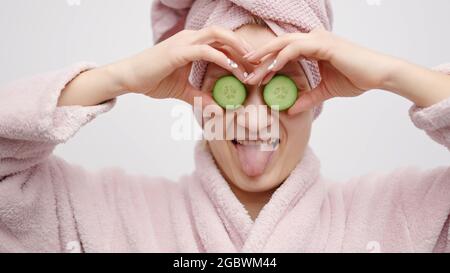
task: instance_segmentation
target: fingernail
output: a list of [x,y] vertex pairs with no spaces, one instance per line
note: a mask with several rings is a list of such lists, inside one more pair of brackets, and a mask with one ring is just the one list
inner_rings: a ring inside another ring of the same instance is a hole
[[249,74],[246,72],[245,71],[243,75],[245,79],[246,78],[247,78]]
[[261,61],[247,61],[250,63],[254,65],[260,65],[261,63]]
[[229,66],[234,69],[238,68],[238,67],[237,63],[228,58],[227,61]]
[[245,80],[245,82],[247,82],[252,79],[255,75],[255,73],[252,73],[248,75],[247,76]]
[[276,64],[277,64],[277,60],[274,60],[270,66],[268,67],[268,71],[269,71],[273,70]]

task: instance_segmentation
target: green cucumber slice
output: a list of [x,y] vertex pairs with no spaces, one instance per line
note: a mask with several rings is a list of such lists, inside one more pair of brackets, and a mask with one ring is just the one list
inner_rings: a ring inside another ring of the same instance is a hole
[[247,92],[244,84],[235,77],[230,75],[231,76],[225,76],[216,81],[215,85],[213,89],[213,97],[216,103],[225,109],[229,109],[233,110],[238,108],[242,106],[247,96]]
[[277,75],[272,78],[270,82],[265,86],[263,94],[264,100],[266,104],[270,107],[279,111],[283,111],[288,109],[293,106],[298,98],[298,89],[294,81],[290,78],[284,75]]

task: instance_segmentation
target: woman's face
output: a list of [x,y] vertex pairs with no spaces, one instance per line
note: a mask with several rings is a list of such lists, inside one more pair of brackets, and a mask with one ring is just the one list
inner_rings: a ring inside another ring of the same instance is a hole
[[[215,160],[225,178],[231,186],[245,192],[259,193],[274,190],[286,179],[302,158],[309,139],[313,117],[312,111],[304,112],[295,116],[288,116],[286,112],[274,114],[264,102],[262,95],[264,86],[246,85],[248,94],[244,106],[266,107],[266,111],[252,111],[237,113],[231,120],[225,121],[225,116],[216,116],[215,119],[223,119],[224,129],[233,131],[234,138],[227,137],[228,140],[209,140],[208,144]],[[256,49],[276,37],[271,30],[259,25],[246,25],[235,32]],[[298,62],[290,62],[279,73],[290,77],[296,83],[300,93],[310,91],[310,86],[302,68]],[[208,67],[202,89],[205,92],[212,92],[215,82],[220,78],[231,73],[211,63]],[[249,74],[258,66],[247,63],[230,49],[227,51],[235,61],[244,66]],[[280,139],[277,147],[265,145],[261,140],[263,133],[271,132],[271,137]],[[246,132],[245,136],[236,134],[240,130]],[[261,112],[265,117],[261,119]],[[267,59],[274,58],[268,55]],[[246,117],[238,117],[242,114]],[[276,127],[279,129],[270,131]]]

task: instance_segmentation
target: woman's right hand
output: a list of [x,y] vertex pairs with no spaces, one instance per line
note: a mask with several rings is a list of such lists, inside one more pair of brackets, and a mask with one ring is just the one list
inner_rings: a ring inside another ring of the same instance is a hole
[[243,67],[228,58],[222,50],[226,47],[230,47],[240,54],[244,55],[251,51],[250,46],[232,31],[221,27],[213,26],[199,30],[184,30],[156,45],[136,55],[108,65],[84,72],[67,85],[59,100],[59,106],[78,105],[88,106],[95,105],[127,93],[137,93],[144,94],[150,97],[162,99],[173,98],[182,100],[192,104],[195,97],[202,97],[204,105],[213,103],[211,95],[198,90],[189,83],[188,78],[193,61],[204,60],[218,65],[229,71],[242,81],[245,79]]
[[112,71],[116,70],[123,89],[131,92],[144,94],[154,98],[162,99],[167,98],[173,98],[182,100],[192,104],[193,98],[199,96],[203,98],[203,102],[207,104],[212,101],[211,95],[200,91],[190,85],[188,78],[191,66],[193,61],[202,60],[217,64],[232,73],[244,82],[245,78],[243,67],[228,58],[226,54],[218,49],[226,46],[230,47],[241,54],[244,55],[251,51],[247,43],[238,37],[233,31],[219,27],[214,26],[196,31],[192,30],[184,30],[151,48],[131,57],[112,65]]

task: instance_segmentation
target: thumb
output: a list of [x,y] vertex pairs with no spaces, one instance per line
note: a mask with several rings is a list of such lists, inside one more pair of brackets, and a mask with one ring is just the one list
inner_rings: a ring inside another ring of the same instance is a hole
[[295,104],[288,110],[288,115],[295,115],[302,112],[310,110],[316,106],[320,105],[323,102],[333,97],[330,92],[326,88],[322,81],[317,87],[312,90],[308,92],[303,93],[297,100]]
[[189,83],[182,95],[181,100],[182,100],[191,105],[194,105],[195,101],[196,98],[200,100],[202,107],[215,104],[215,102],[209,93],[200,91],[191,85]]

